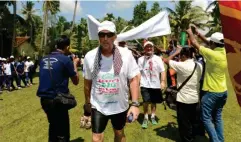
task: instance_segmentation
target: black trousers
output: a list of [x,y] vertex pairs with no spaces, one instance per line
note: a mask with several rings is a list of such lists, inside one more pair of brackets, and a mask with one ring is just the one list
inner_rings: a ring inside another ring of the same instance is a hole
[[194,140],[195,134],[194,130],[195,128],[195,124],[197,124],[197,112],[196,110],[198,103],[192,104],[186,104],[178,102],[177,103],[177,119],[179,132],[181,139],[182,142],[193,142]]
[[12,76],[11,81],[12,79],[11,84],[11,86],[14,90],[16,88],[13,83],[14,83],[14,79],[17,85],[18,83],[18,77],[16,73],[17,72],[12,72]]
[[27,84],[25,80],[25,75],[20,75],[19,73],[18,77],[18,81],[17,86],[20,87],[21,87],[21,79],[23,81],[25,88],[27,85]]
[[28,76],[29,74],[30,83],[33,84],[33,73],[34,75],[33,71],[29,71],[29,72]]
[[41,98],[41,103],[42,107],[46,114],[48,119],[49,125],[49,142],[69,142],[70,136],[70,132],[69,119],[68,110],[61,108],[55,106],[52,99],[47,99]]

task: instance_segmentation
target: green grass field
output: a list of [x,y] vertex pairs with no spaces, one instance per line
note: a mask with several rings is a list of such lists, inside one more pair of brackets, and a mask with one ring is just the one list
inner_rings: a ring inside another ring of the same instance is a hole
[[[47,118],[45,114],[41,108],[39,99],[36,95],[38,84],[35,84],[34,86],[20,90],[8,93],[6,90],[0,97],[0,142],[47,142],[48,134],[48,127]],[[176,116],[175,112],[169,109],[165,110],[164,109],[163,105],[158,105],[157,111],[157,115],[159,119],[158,125],[154,126],[149,125],[148,129],[144,130],[141,127],[141,122],[137,121],[131,124],[127,124],[125,130],[126,137],[128,142],[174,142],[179,138],[177,128]],[[236,100],[236,97],[232,90],[231,83],[228,81],[229,92],[228,101],[224,109],[223,117],[224,121],[224,128],[225,142],[241,142],[241,114],[240,109]],[[80,117],[83,113],[82,107],[84,102],[83,83],[82,77],[78,86],[70,85],[70,89],[72,93],[76,96],[78,102],[78,106],[70,111],[71,139],[72,142],[91,142],[91,130],[79,129],[79,123]],[[111,126],[109,122],[105,132],[105,142],[113,142],[113,135]],[[207,138],[203,138],[199,137],[196,142],[208,142]],[[38,83],[38,78],[35,78],[33,82]],[[144,115],[140,115],[140,120],[142,116]]]

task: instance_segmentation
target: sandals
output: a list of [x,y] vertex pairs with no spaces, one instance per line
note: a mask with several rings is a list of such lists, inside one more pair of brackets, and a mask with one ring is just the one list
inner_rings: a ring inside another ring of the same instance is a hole
[[89,129],[91,128],[91,117],[83,116],[82,116],[80,120],[80,128],[84,128]]

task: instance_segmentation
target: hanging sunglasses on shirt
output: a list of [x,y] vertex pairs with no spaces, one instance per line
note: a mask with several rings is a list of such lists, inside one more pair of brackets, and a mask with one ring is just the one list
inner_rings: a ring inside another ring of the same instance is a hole
[[100,38],[104,38],[106,36],[109,38],[113,37],[115,34],[116,33],[113,33],[109,32],[110,33],[99,32],[98,35]]

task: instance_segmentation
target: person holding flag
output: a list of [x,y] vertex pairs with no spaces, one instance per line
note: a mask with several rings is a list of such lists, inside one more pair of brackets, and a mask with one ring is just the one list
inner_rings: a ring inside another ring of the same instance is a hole
[[[226,51],[224,45],[224,38],[222,33],[217,32],[211,35],[209,42],[204,36],[200,34],[195,26],[190,26],[187,30],[191,43],[200,53],[204,58],[206,60],[205,71],[203,86],[202,90],[205,91],[201,101],[201,117],[204,124],[205,128],[208,133],[211,142],[224,142],[223,129],[222,111],[227,99],[228,94],[227,93],[226,75],[224,70],[228,69],[227,68],[227,64]],[[194,33],[202,40],[206,43],[209,44],[209,48],[200,45],[194,37]]]

